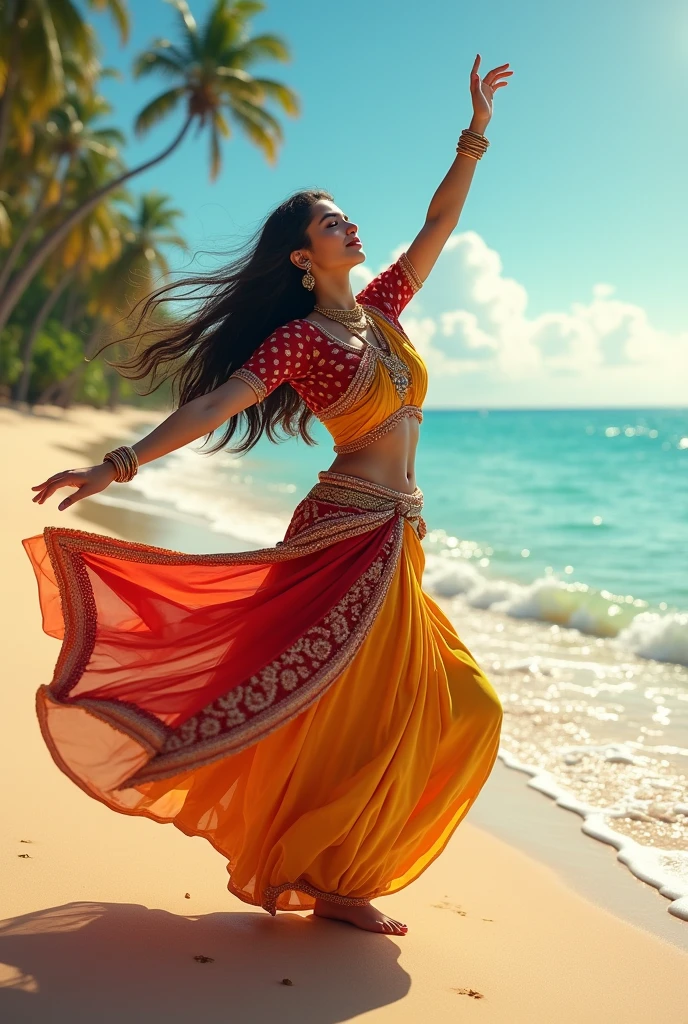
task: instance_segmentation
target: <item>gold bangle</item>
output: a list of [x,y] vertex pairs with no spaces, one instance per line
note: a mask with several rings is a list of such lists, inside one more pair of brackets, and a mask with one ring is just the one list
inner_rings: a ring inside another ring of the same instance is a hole
[[457,144],[456,150],[457,154],[462,153],[471,157],[476,160],[481,159],[487,149],[489,143],[485,138],[480,143],[473,137],[475,133],[465,134],[469,130],[464,130]]
[[486,137],[477,133],[470,129],[463,129],[456,148],[457,153],[461,152],[477,160],[482,158],[490,144]]
[[485,136],[470,129],[463,129],[462,134],[468,135],[489,145],[489,143]]
[[118,482],[128,482],[138,473],[139,463],[135,450],[129,446],[122,446],[109,452],[103,458],[103,462],[109,462],[115,467],[115,480]]

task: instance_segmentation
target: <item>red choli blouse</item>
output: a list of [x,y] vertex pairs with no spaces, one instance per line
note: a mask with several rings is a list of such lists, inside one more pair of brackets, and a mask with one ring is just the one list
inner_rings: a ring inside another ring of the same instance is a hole
[[[353,379],[362,358],[362,352],[355,350],[324,333],[311,321],[295,319],[280,327],[262,342],[249,359],[229,376],[242,379],[252,387],[261,401],[283,382],[288,381],[316,415],[335,403],[346,391]],[[377,276],[356,295],[356,300],[363,305],[373,306],[384,314],[399,330],[403,331],[396,319],[423,283],[404,252],[398,260]]]

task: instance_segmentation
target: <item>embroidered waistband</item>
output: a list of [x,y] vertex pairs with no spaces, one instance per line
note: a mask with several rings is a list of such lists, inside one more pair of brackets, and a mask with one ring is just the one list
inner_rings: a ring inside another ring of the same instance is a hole
[[393,511],[411,521],[417,521],[419,538],[423,538],[427,531],[426,525],[420,513],[423,507],[423,493],[418,486],[410,493],[390,488],[358,476],[328,470],[318,472],[319,483],[311,488],[308,498],[367,509]]

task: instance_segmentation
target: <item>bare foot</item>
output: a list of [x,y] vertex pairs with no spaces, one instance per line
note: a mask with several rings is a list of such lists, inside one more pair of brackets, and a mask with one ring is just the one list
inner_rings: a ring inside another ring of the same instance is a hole
[[371,903],[361,906],[346,905],[330,902],[317,897],[314,909],[314,915],[325,918],[340,920],[370,931],[404,935],[407,933],[407,925],[388,916],[376,908]]

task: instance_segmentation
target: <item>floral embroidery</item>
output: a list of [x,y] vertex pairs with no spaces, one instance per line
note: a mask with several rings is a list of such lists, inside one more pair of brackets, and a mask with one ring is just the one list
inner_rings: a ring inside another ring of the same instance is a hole
[[341,600],[274,661],[227,694],[213,701],[169,735],[160,753],[125,784],[129,786],[165,777],[244,747],[295,717],[311,704],[344,668],[369,632],[380,604],[390,585],[403,536],[398,522],[383,544],[377,557]]
[[[185,768],[194,768],[246,747],[299,714],[315,700],[345,668],[369,632],[393,577],[404,538],[404,518],[418,525],[417,536],[422,537],[422,493],[418,488],[409,495],[366,480],[330,471],[321,471],[316,483],[295,510],[283,541],[270,548],[219,555],[190,555],[65,528],[48,527],[44,531],[45,543],[60,591],[65,635],[51,685],[43,688],[45,698],[58,705],[80,707],[140,743],[150,758],[134,777],[121,781],[120,788],[172,775]],[[97,646],[98,614],[90,577],[89,555],[164,565],[248,565],[284,561],[322,550],[336,543],[386,526],[367,566],[343,595],[276,658],[232,689],[209,702],[203,709],[174,729],[148,711],[123,700],[94,698],[85,693],[72,695]]]

